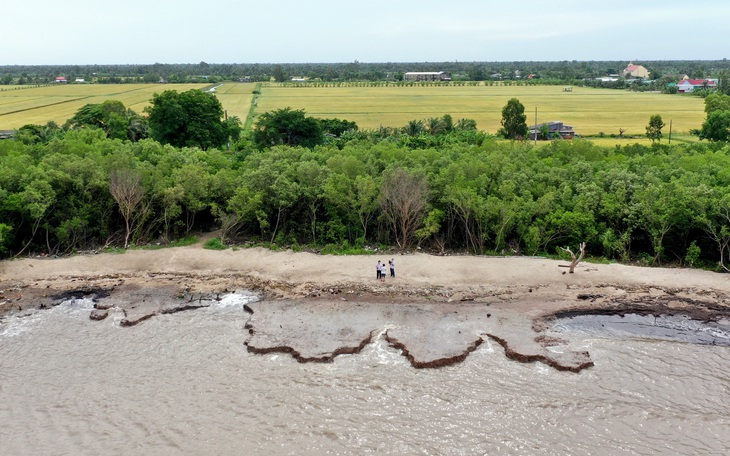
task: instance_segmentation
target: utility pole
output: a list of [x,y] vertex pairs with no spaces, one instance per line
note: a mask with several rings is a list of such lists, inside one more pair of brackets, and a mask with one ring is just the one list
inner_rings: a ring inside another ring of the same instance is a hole
[[668,144],[671,144],[672,126],[672,120],[670,119],[669,129],[669,133]]
[[538,109],[536,105],[535,110],[535,115],[534,134],[534,144],[536,147],[537,143],[537,138],[538,132],[537,125],[538,113]]

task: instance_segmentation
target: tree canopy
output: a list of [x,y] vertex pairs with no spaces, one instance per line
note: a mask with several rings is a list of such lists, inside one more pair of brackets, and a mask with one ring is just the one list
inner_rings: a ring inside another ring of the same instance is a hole
[[178,147],[198,147],[204,150],[223,147],[228,141],[231,136],[240,133],[240,122],[235,116],[227,121],[223,121],[224,112],[220,101],[212,94],[193,89],[180,93],[174,90],[168,90],[158,94],[154,94],[150,106],[145,109],[148,114],[151,137],[163,144],[168,144]]
[[653,143],[660,140],[662,136],[662,129],[665,125],[660,115],[656,114],[651,116],[650,117],[649,123],[646,128],[646,136],[651,139]]
[[73,117],[66,122],[65,128],[80,128],[84,127],[99,128],[105,132],[108,138],[136,141],[148,137],[148,128],[146,120],[130,109],[127,109],[122,102],[115,100],[106,100],[99,104],[88,104],[79,109]]
[[516,98],[511,98],[502,109],[502,118],[501,123],[502,127],[499,133],[507,139],[523,139],[527,137],[528,129],[526,122],[526,118],[524,105]]
[[223,228],[227,237],[291,246],[306,244],[318,249],[348,248],[380,243],[408,248],[467,250],[476,253],[555,254],[562,247],[586,242],[589,254],[653,264],[690,258],[694,264],[723,268],[730,254],[730,232],[727,228],[730,205],[730,145],[700,143],[646,146],[600,147],[584,140],[558,141],[538,147],[495,140],[487,135],[475,143],[470,131],[424,132],[414,138],[396,131],[381,140],[360,132],[343,144],[322,144],[311,149],[284,145],[237,154],[194,147],[179,148],[147,139],[135,143],[107,138],[103,130],[86,128],[66,131],[49,142],[0,141],[0,256],[42,251],[60,254],[107,244],[120,246],[168,241],[197,229]]
[[707,117],[701,128],[698,132],[701,139],[705,139],[716,142],[725,141],[730,140],[730,95],[718,93],[708,95],[705,99],[705,110]]
[[322,143],[323,138],[322,128],[319,121],[315,118],[306,116],[305,110],[293,110],[289,107],[264,113],[259,116],[254,128],[253,139],[255,144],[260,148],[265,148],[280,145],[299,146],[311,148]]

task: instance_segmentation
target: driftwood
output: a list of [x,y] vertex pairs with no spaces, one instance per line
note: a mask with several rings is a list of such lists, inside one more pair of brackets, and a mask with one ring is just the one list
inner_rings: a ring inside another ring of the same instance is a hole
[[572,259],[571,264],[569,265],[561,265],[558,267],[568,267],[570,273],[574,273],[575,267],[584,259],[585,253],[586,243],[584,242],[579,245],[580,253],[578,257],[568,248],[564,248],[560,247],[560,249],[570,254]]

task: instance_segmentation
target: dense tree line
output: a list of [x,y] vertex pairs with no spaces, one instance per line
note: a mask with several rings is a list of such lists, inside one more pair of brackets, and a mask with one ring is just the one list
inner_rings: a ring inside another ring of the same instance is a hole
[[[260,63],[217,64],[202,62],[195,64],[110,65],[0,65],[0,84],[42,84],[54,82],[57,76],[64,76],[70,81],[81,79],[103,83],[136,83],[141,82],[156,83],[163,81],[172,83],[193,82],[216,82],[241,79],[253,82],[275,80],[281,82],[297,76],[324,81],[396,81],[402,79],[404,73],[410,71],[448,71],[456,81],[520,80],[533,76],[534,81],[544,80],[550,83],[584,83],[606,85],[605,83],[595,82],[595,78],[620,73],[627,65],[627,61],[536,61],[514,62],[385,62],[367,63],[355,61],[344,63]],[[637,61],[650,70],[653,81],[668,78],[665,82],[676,81],[676,75],[686,74],[693,78],[718,78],[723,70],[730,70],[730,62],[724,59],[711,61]],[[622,80],[607,85],[622,88],[630,87]],[[656,86],[636,84],[636,88],[655,90]]]
[[[679,262],[725,265],[730,250],[730,148],[724,142],[606,148],[584,141],[556,141],[540,147],[483,136],[480,141],[462,140],[453,131],[379,138],[375,132],[359,132],[344,143],[316,145],[310,148],[281,145],[261,150],[245,140],[233,151],[164,145],[148,138],[136,142],[110,137],[101,128],[68,130],[42,141],[0,141],[0,253],[4,256],[32,253],[64,254],[82,249],[169,241],[195,230],[221,228],[225,241],[244,239],[283,246],[348,249],[381,243],[407,249],[419,247],[440,251],[451,249],[475,253],[554,254],[559,247],[587,242],[589,254],[627,261],[639,260],[647,264]],[[426,138],[417,148],[405,138]],[[451,138],[429,144],[427,138]]]

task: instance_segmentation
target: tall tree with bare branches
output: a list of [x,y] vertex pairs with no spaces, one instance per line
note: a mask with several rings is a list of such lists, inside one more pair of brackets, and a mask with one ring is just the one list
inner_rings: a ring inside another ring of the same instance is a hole
[[144,196],[144,191],[141,174],[137,170],[126,168],[112,171],[110,175],[110,181],[109,185],[110,191],[114,199],[117,203],[121,214],[125,221],[126,233],[125,235],[124,248],[128,247],[129,240],[134,224],[134,215]]
[[399,247],[404,250],[411,245],[416,231],[421,224],[426,213],[429,189],[428,183],[425,176],[398,168],[386,174],[382,182],[379,203],[383,216],[389,225]]

